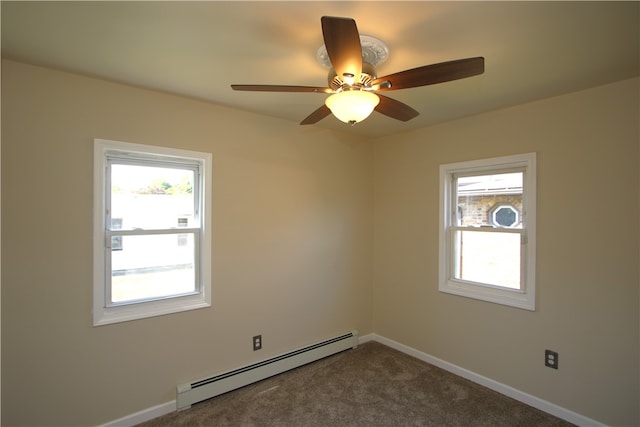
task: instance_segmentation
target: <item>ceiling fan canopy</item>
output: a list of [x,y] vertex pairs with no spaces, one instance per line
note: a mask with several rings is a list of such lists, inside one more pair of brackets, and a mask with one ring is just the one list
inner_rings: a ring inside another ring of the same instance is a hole
[[348,18],[322,16],[321,21],[324,45],[318,52],[318,57],[321,61],[326,53],[331,67],[328,78],[328,87],[275,85],[263,85],[231,84],[232,89],[242,91],[293,92],[306,92],[331,94],[322,105],[299,124],[304,125],[316,123],[332,113],[340,120],[352,125],[363,120],[375,111],[397,120],[408,121],[420,114],[417,110],[401,102],[377,93],[387,91],[417,87],[446,82],[478,75],[484,73],[484,57],[475,57],[422,66],[381,77],[377,76],[375,65],[385,60],[388,53],[384,44],[378,40],[367,36],[360,36],[354,19]]

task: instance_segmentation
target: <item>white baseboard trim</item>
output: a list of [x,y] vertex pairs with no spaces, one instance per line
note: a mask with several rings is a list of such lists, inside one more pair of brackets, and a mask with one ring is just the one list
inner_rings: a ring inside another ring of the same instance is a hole
[[376,334],[370,334],[365,336],[368,341],[376,341],[383,344],[457,375],[521,402],[579,426],[586,427],[605,427],[605,425],[599,422],[519,390],[468,370],[400,343]]
[[176,411],[176,400],[174,400],[169,402],[149,408],[99,426],[100,427],[132,427],[136,425],[153,419]]
[[370,341],[374,341],[376,337],[376,335],[372,333],[369,334],[361,336],[359,334],[358,340],[359,344],[362,344]]
[[[582,427],[606,427],[604,424],[539,398],[473,372],[385,337],[372,333],[358,337],[358,343],[362,344],[371,341],[375,341],[414,357],[495,391],[550,414]],[[176,411],[176,400],[164,403],[104,424],[98,427],[131,427],[172,412]]]

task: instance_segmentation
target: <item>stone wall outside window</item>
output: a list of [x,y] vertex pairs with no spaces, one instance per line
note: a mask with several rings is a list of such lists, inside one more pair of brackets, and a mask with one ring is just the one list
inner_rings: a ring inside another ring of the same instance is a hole
[[[510,205],[519,213],[518,218],[522,219],[522,194],[505,194],[501,195],[477,195],[469,196],[459,199],[458,208],[458,215],[461,220],[460,225],[465,226],[493,226],[491,214],[494,209],[499,206]],[[513,226],[518,226],[519,222]]]

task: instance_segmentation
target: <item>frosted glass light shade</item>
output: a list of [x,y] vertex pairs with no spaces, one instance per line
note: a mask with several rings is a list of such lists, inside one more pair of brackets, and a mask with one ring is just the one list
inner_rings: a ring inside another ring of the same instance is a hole
[[354,124],[367,118],[378,104],[380,100],[378,96],[373,93],[366,91],[354,90],[340,92],[330,96],[326,99],[325,104],[338,119],[346,123]]

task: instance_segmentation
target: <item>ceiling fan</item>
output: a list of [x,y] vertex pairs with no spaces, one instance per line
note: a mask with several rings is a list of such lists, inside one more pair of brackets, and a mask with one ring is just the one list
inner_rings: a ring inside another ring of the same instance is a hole
[[[361,43],[366,36],[360,36],[354,19],[348,18],[322,16],[321,21],[324,44],[331,68],[328,80],[328,87],[273,85],[259,85],[231,84],[232,89],[242,91],[295,92],[308,92],[332,94],[323,105],[304,119],[300,124],[304,125],[316,123],[332,113],[340,120],[353,125],[369,116],[373,110],[392,118],[406,122],[420,114],[413,108],[401,102],[377,93],[394,90],[425,86],[474,76],[484,73],[484,57],[476,57],[456,60],[423,66],[377,78],[375,67],[377,60],[369,61],[371,52],[365,52]],[[378,39],[368,38],[383,44],[384,51],[387,47]]]

